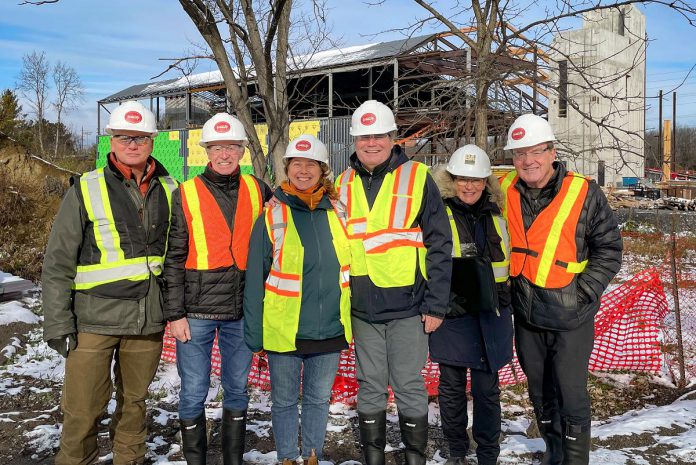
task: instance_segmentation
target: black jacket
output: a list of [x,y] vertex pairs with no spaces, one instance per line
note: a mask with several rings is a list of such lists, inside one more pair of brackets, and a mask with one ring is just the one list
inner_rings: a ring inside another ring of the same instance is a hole
[[[448,317],[438,329],[430,335],[429,344],[431,361],[457,366],[496,372],[512,360],[513,329],[510,302],[510,287],[508,282],[496,284],[499,306],[496,312],[482,312],[467,306],[466,302],[461,303],[467,313],[457,317]],[[470,206],[455,197],[448,197],[456,192],[450,175],[435,167],[434,176],[443,196],[447,196],[444,203],[451,209],[461,245],[470,244],[469,248],[480,256],[488,257],[492,261],[503,261],[505,257],[500,245],[501,239],[497,233],[491,215],[500,215],[500,209],[496,201],[501,197],[496,178],[492,179],[478,202]],[[496,190],[495,195],[489,193],[492,188]],[[486,288],[481,292],[489,292]]]
[[[421,314],[443,317],[447,313],[451,271],[451,250],[452,244],[449,223],[439,191],[432,177],[428,175],[422,195],[423,200],[414,225],[422,227],[424,243],[427,249],[426,262],[428,281],[424,279],[420,270],[416,270],[415,282],[413,286],[386,288],[377,287],[368,276],[351,276],[351,303],[353,315],[363,320],[371,322],[380,322],[411,317]],[[371,173],[362,166],[354,152],[350,159],[351,167],[357,171],[363,184],[368,203],[371,209],[381,186],[384,176],[409,160],[399,146],[395,145],[389,158]]]
[[[184,317],[203,319],[236,320],[243,317],[243,294],[245,278],[245,272],[238,269],[236,265],[210,270],[197,270],[185,269],[189,245],[189,234],[188,227],[182,206],[180,190],[176,189],[172,197],[172,216],[168,247],[163,276],[166,283],[164,295],[165,299],[164,316],[167,321],[174,321]],[[232,231],[234,227],[234,220],[237,204],[240,176],[239,170],[228,176],[217,174],[208,166],[200,177],[217,202]],[[265,202],[273,195],[270,188],[261,180],[257,178]]]
[[[622,256],[622,241],[616,220],[604,194],[596,182],[589,180],[588,192],[580,215],[575,234],[577,243],[578,261],[588,259],[588,263],[584,271],[576,276],[568,286],[560,289],[546,289],[535,286],[522,276],[511,278],[512,288],[512,300],[515,314],[534,327],[555,330],[569,330],[577,327],[589,318],[593,318],[599,309],[601,296],[611,280],[620,269]],[[526,231],[541,211],[547,207],[560,190],[567,171],[561,163],[554,162],[554,175],[535,200],[527,186],[520,178],[514,187],[520,192],[522,215]]]

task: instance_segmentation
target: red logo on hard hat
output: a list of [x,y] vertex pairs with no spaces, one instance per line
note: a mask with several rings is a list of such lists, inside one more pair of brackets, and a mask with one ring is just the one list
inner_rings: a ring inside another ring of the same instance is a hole
[[301,140],[296,143],[295,148],[299,151],[304,152],[310,150],[312,146],[310,142],[306,140]]
[[368,126],[374,124],[376,121],[376,115],[372,113],[365,113],[361,118],[361,124]]
[[141,122],[143,118],[141,114],[139,112],[135,111],[129,111],[124,115],[124,119],[128,122],[132,124],[136,124]]
[[216,123],[214,127],[214,130],[218,133],[222,133],[229,132],[231,127],[229,123],[224,121],[219,121],[221,122]]
[[518,140],[522,139],[525,135],[526,134],[525,130],[521,127],[517,127],[519,128],[514,129],[510,137],[514,140]]

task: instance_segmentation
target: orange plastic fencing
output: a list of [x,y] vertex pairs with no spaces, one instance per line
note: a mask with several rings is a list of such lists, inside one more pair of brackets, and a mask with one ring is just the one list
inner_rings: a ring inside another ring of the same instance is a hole
[[[613,288],[603,296],[600,310],[595,319],[595,345],[590,360],[590,371],[617,370],[658,373],[663,364],[659,335],[663,320],[668,312],[668,305],[659,272],[655,269],[649,269],[638,274],[631,279]],[[332,401],[350,403],[354,401],[358,388],[355,376],[355,360],[352,346],[341,354],[338,371],[333,387]],[[249,385],[266,390],[270,388],[270,379],[266,359],[254,356],[249,377]],[[515,354],[512,362],[499,371],[501,385],[516,384],[526,379]],[[430,395],[437,395],[439,372],[437,364],[428,362],[422,372]],[[175,341],[166,330],[162,359],[171,362],[176,360]],[[212,369],[217,376],[220,371],[220,356],[216,341],[213,348]]]

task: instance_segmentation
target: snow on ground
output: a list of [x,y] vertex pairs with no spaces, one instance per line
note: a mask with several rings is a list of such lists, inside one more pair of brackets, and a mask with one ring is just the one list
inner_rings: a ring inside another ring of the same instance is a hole
[[40,318],[19,301],[11,301],[0,304],[0,325],[7,325],[16,322],[21,322],[29,324],[37,324],[40,322]]
[[[672,463],[683,464],[696,463],[696,397],[691,393],[669,405],[659,406],[648,405],[593,423],[593,449],[590,462],[605,465],[651,465]],[[64,368],[64,360],[41,341],[41,329],[34,329],[25,338],[13,337],[3,350],[9,358],[8,363],[0,369],[0,405],[11,395],[46,395],[51,388],[44,387],[47,383],[59,391]],[[501,456],[500,464],[532,463],[532,458],[544,450],[542,439],[526,437],[531,421],[531,410],[525,395],[506,387],[504,394]],[[54,404],[51,409],[28,412],[0,411],[0,425],[17,425],[18,434],[22,434],[35,459],[47,456],[57,448],[62,425],[53,419],[58,406]],[[153,424],[165,429],[175,427],[177,420],[176,405],[180,383],[174,364],[162,363],[150,388],[152,400],[147,401]],[[272,450],[272,429],[270,419],[270,396],[268,392],[251,391],[250,410],[257,415],[248,422],[248,433],[269,446],[262,450],[252,449],[244,454],[245,461],[252,464],[269,465],[277,463],[276,451]],[[333,404],[330,409],[327,447],[338,447],[355,441],[355,408],[342,404]],[[181,457],[180,446],[172,435],[161,435],[157,432],[148,442],[150,463],[165,465],[184,465],[185,461],[173,459]],[[222,410],[219,380],[214,377],[208,394],[206,416],[212,422],[220,419]],[[27,317],[35,301],[14,302],[5,314],[14,316],[14,321],[40,321],[39,317]],[[602,382],[618,387],[627,386],[634,378],[629,374],[601,374]],[[437,431],[441,419],[437,403],[430,403],[428,417],[433,431]],[[447,453],[436,447],[431,455],[428,465],[441,465],[446,459]],[[397,451],[403,448],[396,434],[390,434],[386,451]],[[398,427],[397,409],[391,408],[388,417],[390,432]],[[668,386],[670,380],[666,373],[652,380]],[[30,386],[27,379],[42,380],[41,387]],[[113,457],[109,454],[99,458],[101,463],[108,463]],[[343,465],[358,465],[357,460],[339,462]],[[113,412],[114,400],[109,404],[108,411]]]

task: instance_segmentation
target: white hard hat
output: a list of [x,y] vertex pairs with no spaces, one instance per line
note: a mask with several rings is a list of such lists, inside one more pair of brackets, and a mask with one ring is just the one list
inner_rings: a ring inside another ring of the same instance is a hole
[[248,142],[248,138],[244,129],[243,125],[237,118],[226,113],[218,113],[211,118],[203,125],[199,146],[206,148],[209,143],[219,141],[241,141]]
[[486,152],[478,146],[472,144],[468,144],[456,150],[451,156],[446,169],[449,173],[455,176],[478,178],[488,178],[491,174],[491,167],[489,158]]
[[352,136],[386,134],[397,129],[393,112],[384,104],[375,100],[370,100],[361,104],[352,115],[350,134]]
[[302,134],[291,141],[288,145],[283,158],[305,158],[317,161],[328,165],[328,150],[324,143],[322,142],[315,136],[306,134]]
[[556,141],[553,131],[548,121],[541,117],[531,113],[519,116],[513,123],[508,132],[507,143],[503,150],[512,150],[520,148],[531,147],[544,142],[549,142]]
[[123,130],[136,131],[150,134],[154,137],[158,132],[154,114],[142,104],[136,101],[126,101],[113,110],[110,115],[109,122],[105,129],[108,134],[113,134],[113,131]]

